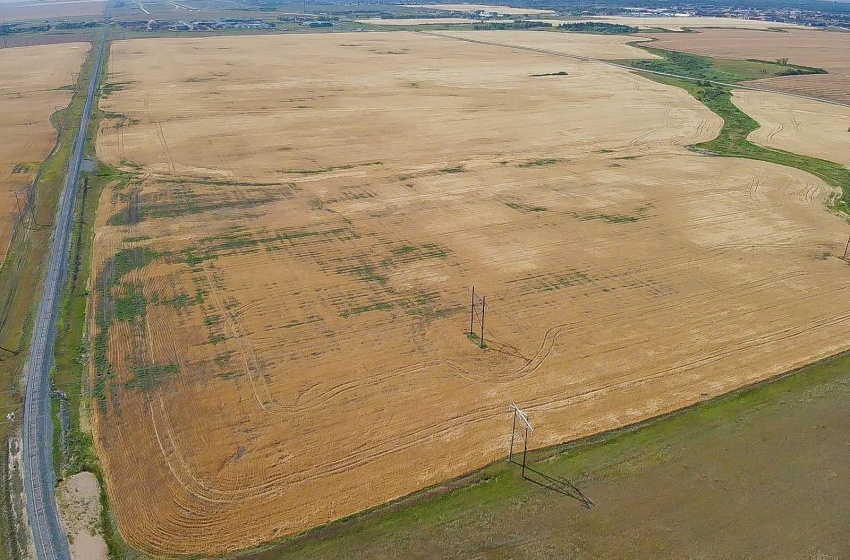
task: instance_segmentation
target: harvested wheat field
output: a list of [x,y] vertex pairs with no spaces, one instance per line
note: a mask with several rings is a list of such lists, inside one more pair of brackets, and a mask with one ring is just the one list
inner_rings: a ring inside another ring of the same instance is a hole
[[815,30],[790,29],[783,33],[773,32],[729,29],[705,29],[696,33],[682,34],[660,34],[646,35],[659,39],[653,46],[660,48],[722,58],[774,60],[788,57],[790,64],[806,65],[825,69],[829,74],[789,76],[754,81],[750,84],[777,90],[802,94],[850,104],[850,33],[830,32]]
[[444,18],[400,19],[392,19],[373,18],[369,19],[364,19],[356,20],[360,23],[374,25],[394,27],[401,26],[408,26],[419,25],[423,26],[434,25],[452,25],[469,24],[477,21],[466,18]]
[[480,11],[497,13],[503,15],[529,15],[553,13],[553,10],[503,6],[499,5],[473,4],[459,3],[461,4],[422,4],[406,5],[404,6],[419,9],[425,9],[447,11]]
[[762,146],[774,148],[840,163],[850,168],[850,108],[806,99],[779,94],[745,90],[733,91],[732,101],[737,107],[757,121],[761,127],[747,136],[750,141]]
[[718,17],[661,17],[599,16],[560,20],[537,20],[541,21],[550,21],[555,25],[582,22],[597,22],[632,26],[641,29],[647,29],[658,28],[673,31],[681,31],[685,29],[716,28],[741,29],[786,29],[800,26],[778,22]]
[[98,15],[103,13],[107,3],[105,0],[63,0],[56,2],[0,2],[0,22],[17,21],[27,21],[51,18]]
[[[440,30],[432,33],[465,41],[489,43],[502,46],[544,51],[551,53],[608,60],[629,59],[656,59],[660,57],[632,45],[648,40],[631,36],[610,36],[590,34],[567,33],[544,31],[531,31],[517,30],[467,31],[463,30],[451,31]],[[556,65],[559,58],[551,58]]]
[[71,85],[86,55],[88,44],[79,43],[16,48],[0,49],[0,125],[4,138],[0,145],[0,265],[8,250],[14,228],[19,218],[19,208],[24,208],[39,167],[56,143],[56,129],[50,124],[50,116],[56,111],[67,106],[70,101],[72,92],[60,87]]
[[[114,42],[108,70],[113,92],[100,104],[105,111],[126,115],[103,122],[97,144],[99,156],[123,169],[129,181],[102,196],[96,226],[93,301],[93,404],[96,439],[121,532],[132,545],[152,554],[220,554],[302,531],[480,467],[507,454],[513,401],[527,409],[536,427],[532,447],[547,446],[664,413],[846,349],[850,310],[850,268],[840,257],[849,227],[824,209],[831,189],[804,172],[764,163],[697,156],[683,146],[714,137],[722,120],[685,93],[612,67],[513,49],[403,32],[388,33],[138,40]],[[485,350],[467,337],[471,286],[487,299]]]

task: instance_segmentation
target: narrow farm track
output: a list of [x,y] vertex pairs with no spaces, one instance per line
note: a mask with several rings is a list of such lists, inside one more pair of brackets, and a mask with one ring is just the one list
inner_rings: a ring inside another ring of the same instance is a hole
[[23,475],[27,514],[38,560],[70,560],[69,544],[59,518],[55,495],[55,473],[53,467],[53,427],[50,402],[50,372],[52,365],[58,315],[62,288],[68,268],[68,258],[78,182],[87,130],[97,81],[106,42],[104,37],[101,41],[88,87],[86,99],[67,172],[55,222],[56,226],[42,295],[35,320],[30,348],[30,358],[25,367],[26,387],[23,426]]

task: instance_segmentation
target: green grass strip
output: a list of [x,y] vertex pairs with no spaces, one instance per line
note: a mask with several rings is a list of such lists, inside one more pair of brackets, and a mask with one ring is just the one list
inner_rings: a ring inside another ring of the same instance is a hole
[[[644,48],[654,54],[665,56],[665,60],[641,61],[627,61],[634,68],[657,70],[695,78],[697,81],[645,73],[640,74],[654,81],[684,89],[725,121],[719,134],[715,139],[693,146],[719,156],[752,159],[796,168],[816,176],[828,184],[841,190],[841,196],[832,201],[832,207],[836,210],[850,214],[850,170],[838,163],[776,149],[759,146],[748,141],[746,136],[759,128],[759,124],[732,103],[732,86],[719,85],[710,81],[716,79],[732,83],[766,76],[762,72],[765,66],[775,67],[775,75],[786,75],[790,72],[799,73],[823,73],[820,69],[759,61],[739,60],[722,61],[680,53]],[[726,68],[721,72],[718,68]]]
[[646,60],[624,60],[619,62],[635,68],[669,73],[701,80],[711,80],[730,83],[784,76],[814,74],[827,74],[824,69],[813,67],[789,64],[783,59],[774,62],[754,59],[743,60],[714,58],[686,53],[648,47],[643,43],[632,43],[630,44],[661,58]]
[[821,179],[829,185],[841,189],[841,195],[832,201],[832,207],[841,212],[850,214],[850,169],[834,162],[771,148],[762,147],[747,141],[747,135],[761,127],[758,123],[735,106],[731,100],[731,90],[727,87],[711,86],[705,87],[683,80],[650,75],[656,81],[682,87],[724,120],[723,128],[715,139],[693,146],[720,156],[746,158],[792,167],[805,171]]

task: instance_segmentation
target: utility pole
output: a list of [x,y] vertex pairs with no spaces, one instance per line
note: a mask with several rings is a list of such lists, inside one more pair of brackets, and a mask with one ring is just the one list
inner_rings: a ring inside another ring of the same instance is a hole
[[485,347],[484,336],[484,323],[486,307],[486,295],[482,297],[481,316],[481,326],[480,345],[481,349]]
[[514,409],[513,419],[510,448],[509,455],[509,462],[513,462],[512,459],[512,454],[514,443],[515,436],[516,420],[517,415]]
[[534,431],[529,419],[529,416],[515,404],[511,404],[510,409],[513,413],[513,419],[511,439],[511,446],[509,454],[509,459],[512,463],[512,456],[514,441],[515,430],[518,416],[521,419],[524,425],[523,438],[524,443],[523,450],[523,456],[521,466],[521,474],[524,479],[525,476],[527,453],[527,446],[529,434],[533,435]]
[[474,319],[475,297],[475,289],[473,285],[472,290],[471,304],[470,321],[470,325],[469,332],[471,336],[474,332]]
[[528,432],[528,428],[526,427],[524,431],[524,446],[521,473],[522,478],[527,478],[525,477],[526,463],[527,450]]

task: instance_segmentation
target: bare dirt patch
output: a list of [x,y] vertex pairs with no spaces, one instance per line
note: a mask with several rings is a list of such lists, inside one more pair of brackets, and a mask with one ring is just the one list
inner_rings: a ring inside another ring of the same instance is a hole
[[101,508],[100,497],[100,487],[96,476],[89,472],[81,472],[60,483],[57,490],[57,500],[59,504],[63,523],[68,532],[72,558],[76,560],[105,560],[108,556],[107,546],[103,538],[99,533],[99,528]]
[[[848,226],[823,208],[832,191],[811,175],[771,164],[691,155],[683,146],[715,137],[722,121],[683,91],[646,80],[624,70],[521,50],[411,33],[356,34],[122,41],[113,45],[105,110],[122,115],[101,124],[98,155],[135,175],[127,185],[106,193],[98,211],[94,271],[94,427],[120,529],[131,545],[155,553],[223,553],[278,538],[367,508],[484,465],[507,453],[510,401],[529,409],[537,426],[533,447],[546,446],[660,414],[845,349],[850,267],[839,259]],[[488,299],[486,351],[468,340],[467,292],[471,284]]]
[[19,217],[19,209],[25,209],[28,195],[41,163],[49,153],[56,141],[56,131],[49,121],[51,114],[68,105],[72,92],[66,89],[57,89],[72,84],[86,54],[89,45],[81,43],[59,44],[0,50],[0,127],[5,137],[0,144],[0,264],[6,256],[14,226]]
[[837,162],[850,167],[850,108],[785,95],[745,90],[738,90],[733,92],[732,102],[740,109],[758,122],[762,127],[748,135],[748,140],[762,146],[774,148]]
[[728,29],[704,29],[697,33],[648,35],[659,40],[652,45],[661,48],[715,57],[743,59],[752,58],[771,61],[787,57],[789,63],[823,68],[830,73],[825,75],[788,76],[754,81],[752,84],[778,90],[805,94],[850,104],[850,34],[810,30],[791,29],[783,33]]

